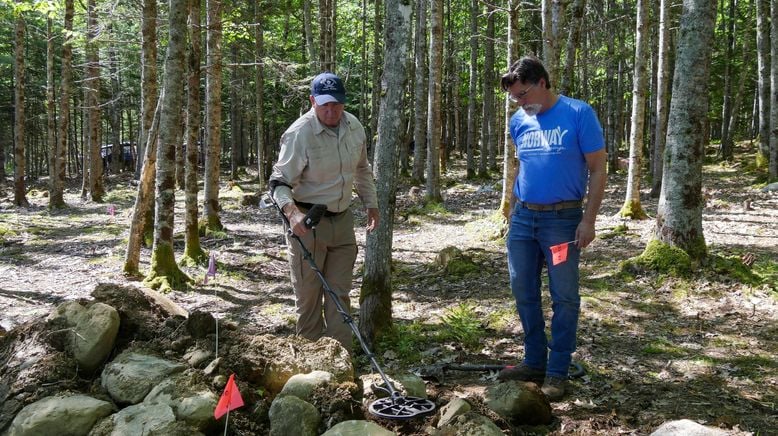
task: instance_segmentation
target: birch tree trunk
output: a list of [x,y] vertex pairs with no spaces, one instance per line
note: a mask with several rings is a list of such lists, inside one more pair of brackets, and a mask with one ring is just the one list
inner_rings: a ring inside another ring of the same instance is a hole
[[756,37],[758,73],[757,78],[759,116],[758,133],[758,149],[756,159],[757,167],[765,168],[769,165],[770,147],[770,78],[770,23],[767,17],[770,12],[769,0],[755,0],[756,6]]
[[26,197],[25,172],[25,131],[24,127],[25,123],[25,67],[24,50],[26,27],[22,12],[18,12],[15,23],[14,71],[14,106],[15,110],[14,117],[14,205],[21,207],[29,207],[29,203]]
[[620,216],[634,219],[646,219],[647,215],[642,209],[640,199],[640,177],[644,136],[645,110],[647,75],[646,59],[648,54],[648,0],[637,0],[637,17],[635,43],[635,61],[633,78],[631,127],[630,132],[630,152],[626,194],[625,202],[620,212]]
[[142,48],[141,57],[142,61],[141,80],[141,117],[138,140],[138,152],[135,173],[135,179],[141,178],[141,171],[144,164],[143,160],[146,155],[144,147],[148,143],[147,139],[154,115],[158,97],[157,70],[157,25],[156,21],[158,12],[156,0],[143,0],[141,30]]
[[557,86],[556,80],[560,77],[560,44],[561,32],[564,27],[565,0],[541,0],[541,7],[542,26],[543,44],[543,61],[549,75],[549,81],[552,86]]
[[163,94],[160,116],[159,142],[157,152],[158,170],[156,176],[156,204],[154,242],[152,249],[150,271],[145,282],[155,289],[182,289],[190,279],[179,268],[175,261],[173,242],[176,173],[175,162],[176,150],[182,142],[181,119],[181,109],[183,102],[183,91],[186,42],[186,21],[188,10],[187,0],[169,0],[169,39],[165,64]]
[[709,102],[709,75],[713,42],[713,30],[716,14],[716,3],[708,0],[684,0],[680,28],[669,118],[663,178],[656,221],[656,238],[662,242],[681,248],[696,259],[706,256],[706,248],[702,225],[702,211],[705,201],[702,195],[702,168],[706,138],[704,132]]
[[222,110],[222,77],[222,0],[206,0],[207,14],[207,58],[206,81],[206,105],[207,109],[206,128],[204,191],[204,211],[207,229],[213,231],[221,231],[223,226],[219,217],[220,208],[218,195],[219,191],[221,144]]
[[415,42],[415,69],[414,112],[415,116],[414,127],[414,155],[412,177],[415,183],[422,184],[425,179],[424,173],[427,150],[427,135],[428,79],[429,69],[427,53],[427,8],[428,0],[417,0],[416,4],[417,20]]
[[399,61],[409,57],[407,36],[410,32],[411,6],[398,0],[386,0],[386,51],[381,86],[382,92],[374,168],[377,188],[380,223],[379,227],[367,235],[364,274],[360,297],[360,331],[370,343],[382,332],[387,332],[391,326],[391,269],[393,224],[396,197],[397,159],[397,149],[402,146],[403,129],[402,118],[402,99],[405,87],[407,62]]
[[201,0],[189,0],[189,6],[188,28],[189,38],[187,90],[187,113],[185,137],[186,149],[185,178],[185,241],[184,254],[181,262],[185,264],[196,264],[205,262],[207,257],[200,243],[198,224],[199,211],[198,206],[198,167],[200,146],[199,142],[200,130],[200,95],[201,63],[202,53],[201,40],[202,34],[200,29]]
[[660,7],[659,36],[659,47],[657,73],[656,116],[653,150],[652,156],[653,164],[651,198],[657,198],[660,193],[663,168],[663,158],[665,146],[667,126],[669,95],[669,81],[671,72],[670,57],[670,31],[671,11],[670,6],[671,0],[661,0]]
[[477,93],[478,67],[478,36],[479,28],[478,26],[479,4],[478,0],[471,0],[470,11],[470,54],[469,77],[468,102],[468,113],[466,139],[466,173],[467,179],[473,179],[475,176],[475,170],[474,153],[478,145],[475,134],[477,121],[476,103]]
[[[87,141],[89,160],[88,192],[91,200],[95,202],[101,202],[104,194],[103,177],[103,164],[101,156],[100,130],[101,120],[101,113],[99,100],[100,82],[100,62],[97,41],[99,31],[97,23],[96,0],[89,0],[87,6],[87,30],[85,80],[84,86],[85,92],[85,105],[88,116],[87,125]],[[86,196],[87,192],[82,192],[82,197]]]
[[770,79],[771,85],[770,108],[770,146],[769,175],[771,180],[778,177],[778,2],[771,0],[771,66]]
[[49,208],[60,208],[65,207],[64,196],[65,167],[68,142],[68,127],[70,123],[70,104],[72,81],[72,37],[74,9],[74,0],[65,0],[64,8],[64,25],[61,68],[61,81],[57,133],[56,156],[54,162],[49,199]]
[[440,178],[439,155],[442,128],[440,107],[441,99],[443,25],[443,0],[430,0],[430,31],[429,54],[429,81],[428,88],[429,92],[427,114],[428,135],[427,148],[427,162],[426,201],[433,203],[439,203],[443,201],[440,191]]
[[[505,122],[504,135],[503,172],[503,184],[500,205],[500,214],[506,219],[506,223],[510,219],[513,194],[513,182],[515,179],[518,168],[518,160],[516,157],[516,149],[510,131],[510,121],[513,111],[510,101],[506,94],[504,101],[504,117]],[[506,72],[519,57],[519,24],[518,20],[520,3],[519,0],[508,0],[507,4],[508,14],[507,54],[506,63],[507,65]]]

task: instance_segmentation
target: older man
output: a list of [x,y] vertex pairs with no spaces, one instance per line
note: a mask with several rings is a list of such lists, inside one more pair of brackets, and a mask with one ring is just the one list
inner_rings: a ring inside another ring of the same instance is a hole
[[[341,78],[332,73],[326,72],[316,76],[311,83],[310,110],[295,121],[282,136],[280,154],[269,180],[274,198],[288,219],[292,230],[313,254],[316,264],[346,310],[350,309],[349,294],[357,251],[352,212],[350,208],[354,188],[367,210],[367,232],[377,228],[379,218],[376,191],[371,168],[367,159],[365,130],[355,116],[345,111],[346,91]],[[292,283],[296,298],[297,320],[297,334],[315,341],[323,335],[337,339],[350,353],[352,346],[351,329],[344,321],[330,295],[324,291],[320,280],[303,258],[298,244],[287,238]],[[306,212],[315,204],[327,205],[327,211],[315,230],[309,230],[303,223]]]

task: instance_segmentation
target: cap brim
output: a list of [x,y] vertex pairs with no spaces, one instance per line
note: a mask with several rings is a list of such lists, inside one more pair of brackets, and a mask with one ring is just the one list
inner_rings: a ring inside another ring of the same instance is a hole
[[345,95],[338,95],[338,96],[327,94],[323,94],[315,97],[314,98],[317,105],[323,105],[329,103],[334,103],[332,102],[338,103],[345,104]]

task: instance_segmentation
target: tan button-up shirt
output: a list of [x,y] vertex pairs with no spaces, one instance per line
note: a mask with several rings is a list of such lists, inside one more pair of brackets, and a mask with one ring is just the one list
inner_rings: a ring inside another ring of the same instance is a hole
[[281,137],[281,146],[278,160],[273,169],[270,179],[293,187],[278,185],[274,192],[274,198],[281,208],[294,200],[314,204],[326,204],[329,211],[334,212],[344,211],[349,207],[354,187],[366,208],[378,208],[376,190],[371,167],[367,159],[365,130],[355,116],[344,111],[338,129],[328,128],[319,121],[313,108],[292,124]]

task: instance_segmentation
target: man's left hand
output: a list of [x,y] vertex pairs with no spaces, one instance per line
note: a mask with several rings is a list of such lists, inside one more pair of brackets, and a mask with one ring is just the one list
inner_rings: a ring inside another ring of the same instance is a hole
[[580,249],[582,249],[589,245],[594,239],[596,234],[595,229],[594,223],[589,223],[586,221],[581,221],[577,227],[575,237],[578,242],[576,246]]
[[368,233],[372,232],[374,230],[378,227],[379,223],[379,212],[378,208],[367,208],[367,224],[366,229]]

